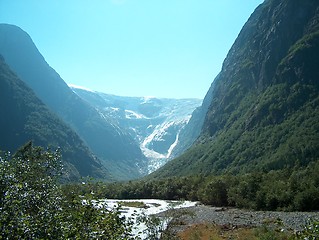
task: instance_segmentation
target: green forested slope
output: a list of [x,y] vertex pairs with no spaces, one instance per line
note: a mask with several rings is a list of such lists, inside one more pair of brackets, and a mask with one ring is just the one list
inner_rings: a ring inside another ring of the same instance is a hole
[[32,140],[37,145],[54,149],[61,147],[63,163],[67,171],[65,177],[75,181],[81,177],[91,176],[97,178],[104,178],[110,180],[110,176],[97,158],[92,155],[92,154],[76,133],[55,115],[49,111],[47,107],[36,97],[32,90],[11,71],[1,55],[0,60],[0,107],[1,111],[0,124],[0,150],[14,152],[28,141]]
[[306,165],[310,162],[319,160],[319,31],[319,2],[315,0],[298,1],[294,0],[267,0],[257,8],[243,28],[224,61],[222,70],[215,82],[210,94],[212,100],[207,112],[200,137],[194,146],[183,155],[169,163],[152,176],[156,177],[164,177],[176,175],[236,173],[245,173],[255,171],[267,172],[271,170]]

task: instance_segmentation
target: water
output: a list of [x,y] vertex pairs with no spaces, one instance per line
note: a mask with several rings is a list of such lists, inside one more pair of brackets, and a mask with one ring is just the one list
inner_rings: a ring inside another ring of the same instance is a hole
[[[147,232],[151,230],[147,227],[145,223],[140,223],[142,222],[137,221],[138,218],[144,216],[148,217],[170,209],[175,209],[184,208],[188,207],[195,206],[197,202],[185,201],[172,201],[168,200],[146,199],[123,200],[115,199],[100,199],[98,205],[111,209],[118,207],[119,203],[122,202],[122,206],[121,215],[124,216],[128,220],[132,220],[134,224],[133,225],[133,229],[132,233],[133,235],[142,239],[147,239]],[[154,230],[160,234],[161,230],[165,230],[171,218],[161,218],[160,223],[156,226],[151,226],[158,228]],[[126,202],[135,202],[144,203],[143,207],[132,207],[124,206]]]

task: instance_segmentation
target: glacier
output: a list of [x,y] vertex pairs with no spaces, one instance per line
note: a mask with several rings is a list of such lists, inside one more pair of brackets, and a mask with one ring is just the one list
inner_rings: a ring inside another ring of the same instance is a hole
[[149,173],[158,169],[170,160],[174,149],[178,143],[179,139],[179,134],[182,128],[187,124],[191,117],[193,111],[202,104],[202,99],[178,99],[158,98],[150,96],[146,97],[126,97],[113,95],[90,90],[83,87],[78,87],[70,84],[72,90],[82,98],[97,109],[101,115],[103,115],[106,121],[110,121],[114,124],[117,124],[121,131],[125,131],[132,136],[139,145],[141,150],[148,160],[147,169],[140,170]]

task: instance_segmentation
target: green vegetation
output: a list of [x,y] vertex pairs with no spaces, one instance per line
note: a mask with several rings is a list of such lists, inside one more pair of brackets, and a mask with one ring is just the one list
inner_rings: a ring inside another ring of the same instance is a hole
[[147,205],[145,203],[138,201],[128,201],[130,202],[125,201],[121,201],[119,202],[120,206],[125,207],[143,208],[147,208]]
[[[222,70],[216,79],[209,92],[211,99],[202,129],[199,137],[195,144],[179,157],[173,160],[151,175],[148,179],[159,179],[174,176],[188,176],[196,174],[206,176],[212,175],[219,176],[235,175],[239,179],[248,174],[256,173],[266,178],[275,172],[298,171],[319,160],[319,64],[319,22],[312,19],[318,19],[318,1],[311,0],[299,2],[284,0],[282,1],[267,1],[256,10],[242,30],[231,49],[224,62]],[[213,189],[223,183],[215,182],[208,188]],[[218,201],[225,201],[225,192]],[[205,201],[209,202],[209,195]]]
[[162,199],[199,201],[205,204],[216,206],[227,206],[259,210],[304,211],[319,210],[319,162],[317,161],[303,167],[286,168],[286,169],[267,172],[256,172],[239,175],[206,176],[202,175],[197,175],[182,177],[172,177],[163,179],[134,181],[123,183],[113,183],[109,184],[101,183],[96,183],[75,187],[79,195],[94,191],[96,198],[136,199],[151,198]]
[[[150,176],[157,178],[166,177],[173,175],[178,176],[197,174],[220,174],[222,173],[243,174],[254,171],[259,171],[261,172],[282,169],[298,165],[305,166],[310,162],[315,161],[319,159],[319,137],[318,133],[319,125],[319,104],[318,89],[314,86],[297,83],[290,87],[286,84],[281,84],[275,85],[257,97],[249,95],[247,99],[255,98],[254,104],[249,106],[249,101],[243,101],[242,105],[232,112],[231,116],[227,120],[225,124],[227,127],[221,130],[210,140],[207,139],[197,144],[179,158],[170,162],[159,171]],[[248,106],[249,110],[244,114]]]
[[263,226],[254,228],[240,227],[236,227],[229,225],[224,225],[220,226],[211,224],[201,224],[195,225],[178,234],[178,238],[176,239],[183,240],[208,239],[220,240],[225,239],[235,239],[258,240],[306,240],[304,239],[313,240],[318,239],[319,235],[319,227],[318,222],[314,221],[310,221],[303,231],[297,233],[290,231],[281,231],[280,226],[277,228],[272,228],[267,226],[267,224]]
[[298,234],[299,239],[304,239],[315,240],[319,238],[319,221],[311,220],[313,221],[309,221],[309,222],[305,227],[303,231],[299,233]]
[[317,46],[319,37],[319,31],[315,31],[317,32],[312,32],[308,34],[307,34],[299,40],[289,49],[289,53],[286,58],[285,57],[281,63],[281,64],[285,64],[283,63],[288,60],[292,57],[299,52],[305,51],[308,47],[310,49]]
[[118,210],[114,210],[99,209],[92,204],[93,196],[90,192],[82,196],[77,194],[69,188],[63,188],[58,184],[58,180],[61,175],[62,167],[60,159],[59,151],[45,151],[38,147],[33,147],[30,142],[23,147],[14,155],[6,154],[2,154],[0,161],[0,239],[112,239],[116,240],[121,239],[132,239],[130,236],[130,229],[131,225],[121,218]]
[[[93,199],[115,198],[120,199],[134,199],[149,198],[198,201],[213,206],[235,207],[260,210],[303,211],[319,210],[319,57],[319,30],[318,0],[305,1],[269,0],[253,15],[240,34],[223,65],[223,69],[214,83],[198,116],[193,119],[191,126],[204,125],[193,134],[186,132],[193,140],[198,132],[202,132],[196,143],[184,154],[143,180],[117,183],[57,184],[62,169],[59,160],[59,152],[46,151],[28,144],[14,155],[3,154],[0,159],[0,238],[14,239],[18,236],[25,239],[42,239],[48,237],[54,239],[130,239],[130,224],[124,222],[117,210],[109,211],[93,207]],[[0,146],[13,149],[29,139],[34,139],[37,144],[44,146],[51,144],[54,148],[61,144],[65,167],[81,176],[91,175],[102,176],[100,165],[81,141],[76,134],[55,118],[24,84],[11,72],[0,56],[0,107],[5,114],[0,118],[1,139]],[[86,140],[105,161],[121,160],[114,150],[131,144],[131,140],[122,145],[122,138],[104,138],[112,128],[106,127],[92,109],[82,112],[82,103],[75,101],[74,106],[68,105],[65,117],[74,114],[73,125],[78,127]],[[312,220],[298,236],[282,233],[266,228],[242,230],[239,234],[250,234],[251,239],[318,239],[318,220]],[[132,159],[143,161],[139,150],[134,157],[124,151],[122,157],[128,161],[117,161],[112,168],[123,173],[129,172],[129,166],[137,165]],[[200,226],[191,233],[191,239],[199,239],[208,232],[217,238],[221,227],[209,226]],[[157,218],[144,218],[139,219],[149,226],[148,233],[153,239],[157,235],[159,222]],[[137,202],[121,204],[144,207]],[[130,153],[136,148],[132,143]],[[130,176],[140,176],[134,172]]]
[[2,58],[0,58],[0,108],[2,112],[0,120],[0,149],[4,151],[9,151],[14,152],[22,145],[26,142],[32,140],[35,145],[39,146],[56,148],[61,147],[61,153],[63,156],[63,162],[65,170],[64,179],[74,181],[80,179],[80,177],[85,177],[89,176],[97,178],[103,178],[110,181],[110,175],[103,167],[100,162],[92,153],[79,136],[67,125],[47,108],[37,97],[31,89],[10,70],[8,66]]
[[226,225],[218,226],[211,224],[199,224],[194,226],[178,234],[180,240],[188,240],[211,239],[217,240],[230,239],[234,239],[257,240],[289,240],[297,239],[292,232],[282,232],[273,230],[266,227],[253,228],[241,227],[235,227],[230,225]]
[[[13,155],[2,153],[0,160],[0,238],[7,239],[34,239],[133,239],[130,234],[132,225],[120,216],[119,208],[111,211],[94,207],[94,200],[107,197],[112,198],[152,198],[197,200],[217,206],[232,206],[268,210],[318,210],[319,202],[319,162],[311,163],[307,168],[279,170],[261,174],[254,173],[237,176],[201,176],[178,177],[148,181],[138,181],[123,183],[108,183],[66,184],[60,185],[58,181],[63,171],[59,151],[45,151],[39,147],[33,147],[30,142]],[[146,232],[151,239],[156,239],[157,234],[163,230],[158,218],[152,217],[140,216],[138,220],[149,226]],[[256,232],[247,231],[257,237],[252,239],[296,239],[269,229],[260,229]],[[298,233],[298,239],[304,239],[311,236],[318,236],[318,222],[312,221],[302,232]],[[123,205],[143,207],[138,200],[131,203],[123,202]],[[166,230],[163,239],[179,239]],[[192,235],[201,234],[202,228],[193,230]],[[172,216],[174,220],[178,221],[178,216]]]

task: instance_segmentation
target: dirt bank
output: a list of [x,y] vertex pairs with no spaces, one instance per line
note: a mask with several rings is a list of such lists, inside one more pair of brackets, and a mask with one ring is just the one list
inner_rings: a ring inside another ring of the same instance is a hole
[[315,219],[319,220],[319,212],[286,212],[264,211],[258,211],[244,210],[232,208],[219,208],[201,205],[191,207],[184,209],[169,211],[158,214],[161,216],[174,216],[175,221],[173,224],[172,230],[175,232],[183,231],[188,227],[195,224],[208,223],[219,225],[225,225],[235,227],[256,227],[265,225],[279,229],[294,230],[302,230],[305,225],[311,219]]

